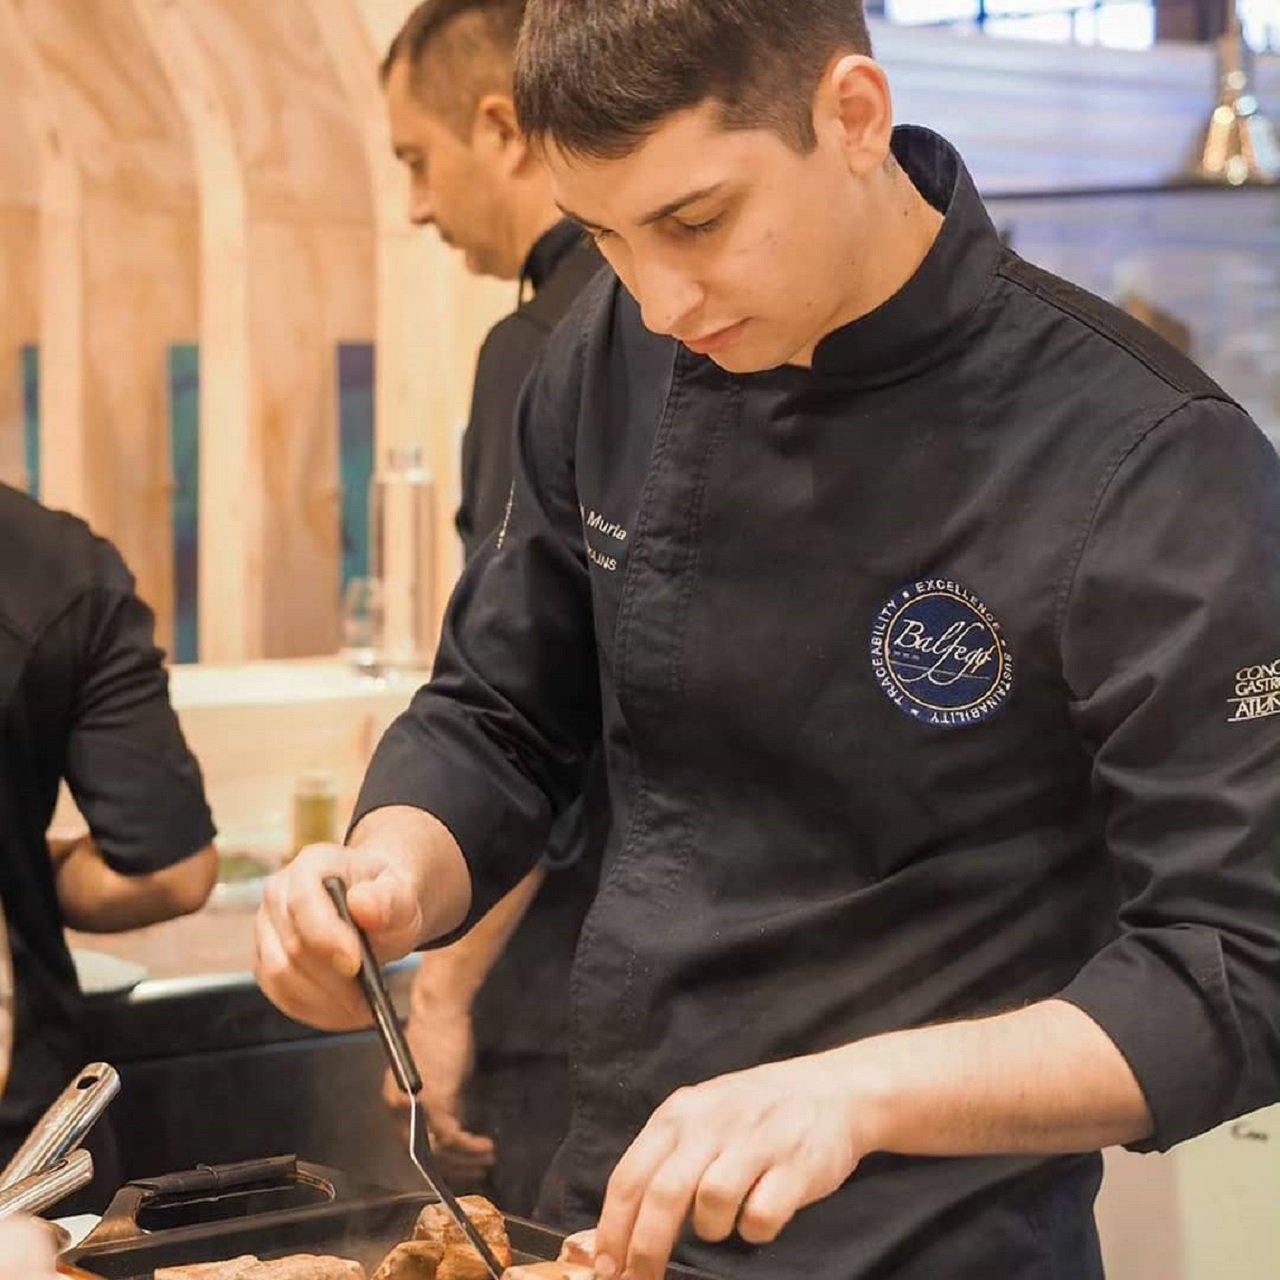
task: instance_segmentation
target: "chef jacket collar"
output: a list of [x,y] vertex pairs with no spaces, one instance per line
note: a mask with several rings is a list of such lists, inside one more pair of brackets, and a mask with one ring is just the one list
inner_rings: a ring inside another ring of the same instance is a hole
[[894,156],[925,199],[945,215],[942,227],[920,267],[902,288],[873,311],[828,334],[817,344],[812,363],[814,372],[883,383],[906,376],[935,356],[983,299],[1003,248],[959,153],[940,136],[919,126],[897,126],[891,144]]
[[558,221],[537,240],[527,256],[520,275],[521,297],[526,281],[536,293],[551,276],[566,256],[581,243],[583,236],[580,226],[565,217]]

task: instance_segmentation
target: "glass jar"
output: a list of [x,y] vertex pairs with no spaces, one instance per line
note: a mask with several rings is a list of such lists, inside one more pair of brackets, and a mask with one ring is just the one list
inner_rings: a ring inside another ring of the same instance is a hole
[[417,446],[388,449],[383,465],[376,470],[370,486],[370,578],[379,584],[381,600],[381,634],[378,650],[378,666],[395,670],[423,669],[429,664],[434,648],[433,533],[434,485]]

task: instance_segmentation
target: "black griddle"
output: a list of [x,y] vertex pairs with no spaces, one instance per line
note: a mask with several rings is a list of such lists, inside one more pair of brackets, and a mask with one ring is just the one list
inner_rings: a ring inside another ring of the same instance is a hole
[[[370,1274],[395,1244],[409,1238],[419,1212],[436,1198],[427,1192],[392,1192],[350,1179],[342,1171],[301,1161],[290,1154],[232,1165],[210,1166],[126,1184],[113,1199],[99,1225],[79,1245],[63,1253],[58,1260],[102,1280],[153,1280],[156,1267],[223,1261],[248,1253],[269,1260],[295,1253],[331,1254],[361,1262]],[[564,1236],[546,1227],[517,1217],[505,1218],[515,1263],[557,1259]],[[708,1277],[704,1273],[672,1265],[667,1272],[669,1279]]]

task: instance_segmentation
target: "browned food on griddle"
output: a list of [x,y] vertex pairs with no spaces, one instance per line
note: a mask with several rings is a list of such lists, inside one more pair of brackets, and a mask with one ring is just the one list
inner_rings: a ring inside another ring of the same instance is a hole
[[366,1273],[362,1265],[357,1262],[335,1256],[299,1254],[273,1260],[259,1262],[257,1270],[250,1272],[244,1280],[367,1280]]
[[[439,1242],[444,1251],[435,1280],[488,1280],[488,1273],[479,1255],[442,1205],[433,1203],[422,1210],[415,1225],[413,1236],[414,1240],[430,1240]],[[490,1249],[501,1268],[509,1267],[511,1260],[511,1251],[502,1214],[491,1202],[481,1196],[464,1196],[459,1198],[462,1208]]]
[[245,1255],[219,1262],[180,1265],[155,1269],[154,1280],[249,1280],[251,1268],[256,1268],[260,1261],[256,1255]]
[[504,1271],[502,1280],[593,1280],[594,1272],[591,1267],[561,1260],[554,1262],[540,1262],[509,1267]]
[[286,1258],[276,1258],[269,1262],[260,1262],[256,1271],[251,1271],[243,1280],[367,1280],[364,1267],[348,1258],[333,1258],[327,1254],[307,1253],[292,1253]]
[[428,1239],[406,1241],[395,1246],[383,1260],[373,1274],[372,1280],[436,1280],[438,1268],[443,1258],[444,1248],[440,1241]]
[[222,1262],[183,1265],[156,1269],[155,1280],[366,1280],[365,1270],[358,1262],[327,1255],[297,1254],[274,1260],[262,1260],[250,1254]]

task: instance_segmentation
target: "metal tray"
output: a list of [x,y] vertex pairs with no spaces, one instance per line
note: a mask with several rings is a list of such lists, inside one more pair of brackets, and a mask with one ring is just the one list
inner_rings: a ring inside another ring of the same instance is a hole
[[[420,1210],[435,1198],[427,1192],[393,1193],[351,1181],[340,1171],[282,1156],[230,1166],[209,1167],[126,1184],[113,1199],[99,1226],[58,1260],[76,1274],[108,1280],[154,1280],[155,1268],[186,1263],[212,1262],[252,1253],[267,1260],[295,1253],[333,1254],[359,1261],[371,1273],[395,1244],[409,1237]],[[564,1236],[546,1227],[519,1218],[505,1218],[515,1263],[555,1260]],[[670,1279],[706,1277],[704,1273],[672,1265],[666,1274]]]

